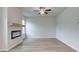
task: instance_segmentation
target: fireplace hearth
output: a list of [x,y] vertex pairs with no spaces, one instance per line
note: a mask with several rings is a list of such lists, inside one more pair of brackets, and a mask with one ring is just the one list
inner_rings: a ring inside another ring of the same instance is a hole
[[15,30],[11,31],[11,39],[14,39],[21,36],[21,30]]

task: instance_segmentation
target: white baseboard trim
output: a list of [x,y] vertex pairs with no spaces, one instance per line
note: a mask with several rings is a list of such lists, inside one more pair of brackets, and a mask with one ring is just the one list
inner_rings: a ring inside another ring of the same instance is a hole
[[79,51],[79,49],[76,48],[72,46],[64,41],[59,39],[60,38],[56,38],[59,40],[70,47],[76,51]]
[[8,51],[18,45],[24,41],[22,40],[18,41],[17,43],[13,45],[8,48],[0,50],[0,51],[4,52],[3,51],[5,52]]
[[19,40],[17,43],[11,46],[4,49],[0,49],[0,51],[4,52],[3,51],[5,52],[8,51],[18,45],[23,42],[23,40]]
[[15,44],[14,45],[9,47],[8,50],[8,51],[18,45],[24,41],[22,40],[19,41]]

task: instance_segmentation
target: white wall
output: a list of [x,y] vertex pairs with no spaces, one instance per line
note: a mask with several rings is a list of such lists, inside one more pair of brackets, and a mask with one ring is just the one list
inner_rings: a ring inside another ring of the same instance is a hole
[[25,20],[27,20],[26,23],[27,21],[26,25],[26,29],[27,37],[32,38],[55,38],[56,36],[56,22],[55,17],[49,16],[37,16],[35,17],[30,17]]
[[1,11],[0,16],[0,51],[2,51],[6,49],[7,47],[7,42],[8,44],[7,39],[7,35],[8,37],[7,32],[7,8],[0,8],[0,13]]
[[[11,23],[17,23],[22,24],[22,17],[21,12],[19,8],[10,7],[9,9],[8,7],[8,22]],[[16,39],[11,39],[11,31],[16,30],[22,30],[22,27],[15,27],[17,26],[13,27],[8,26],[8,49],[11,49],[12,48],[23,41],[23,35],[20,37],[14,38]]]
[[0,51],[7,51],[15,46],[23,41],[24,36],[23,35],[20,37],[16,38],[12,40],[11,37],[11,31],[16,30],[22,30],[22,27],[13,27],[9,26],[9,23],[8,22],[12,23],[15,22],[21,24],[22,24],[22,20],[21,15],[22,17],[21,12],[19,8],[13,8],[9,7],[11,8],[5,7],[7,8],[4,7],[2,8],[0,8]]
[[2,48],[2,8],[0,8],[0,51]]
[[59,15],[57,19],[58,19],[57,22],[57,29],[56,36],[57,38],[65,43],[78,51],[79,51],[79,23],[76,22],[79,22],[79,8],[75,7],[76,8],[68,8],[65,10],[63,11],[65,12],[63,12]]

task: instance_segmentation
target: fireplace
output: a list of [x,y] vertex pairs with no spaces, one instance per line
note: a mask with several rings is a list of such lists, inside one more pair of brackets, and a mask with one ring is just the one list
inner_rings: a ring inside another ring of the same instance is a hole
[[15,30],[11,31],[11,39],[14,39],[21,36],[21,30]]

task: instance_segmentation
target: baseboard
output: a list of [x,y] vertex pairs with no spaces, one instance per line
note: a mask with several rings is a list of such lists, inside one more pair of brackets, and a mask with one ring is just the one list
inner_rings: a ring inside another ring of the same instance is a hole
[[6,52],[18,45],[22,43],[24,41],[22,40],[19,41],[15,44],[5,49],[0,49],[1,52]]
[[72,46],[64,41],[59,39],[60,38],[56,38],[59,40],[70,47],[76,51],[79,51],[79,49],[76,48]]
[[14,46],[10,46],[7,50],[8,51],[18,45],[22,43],[23,41],[24,40],[20,40],[20,41],[17,42],[19,43],[12,45]]

